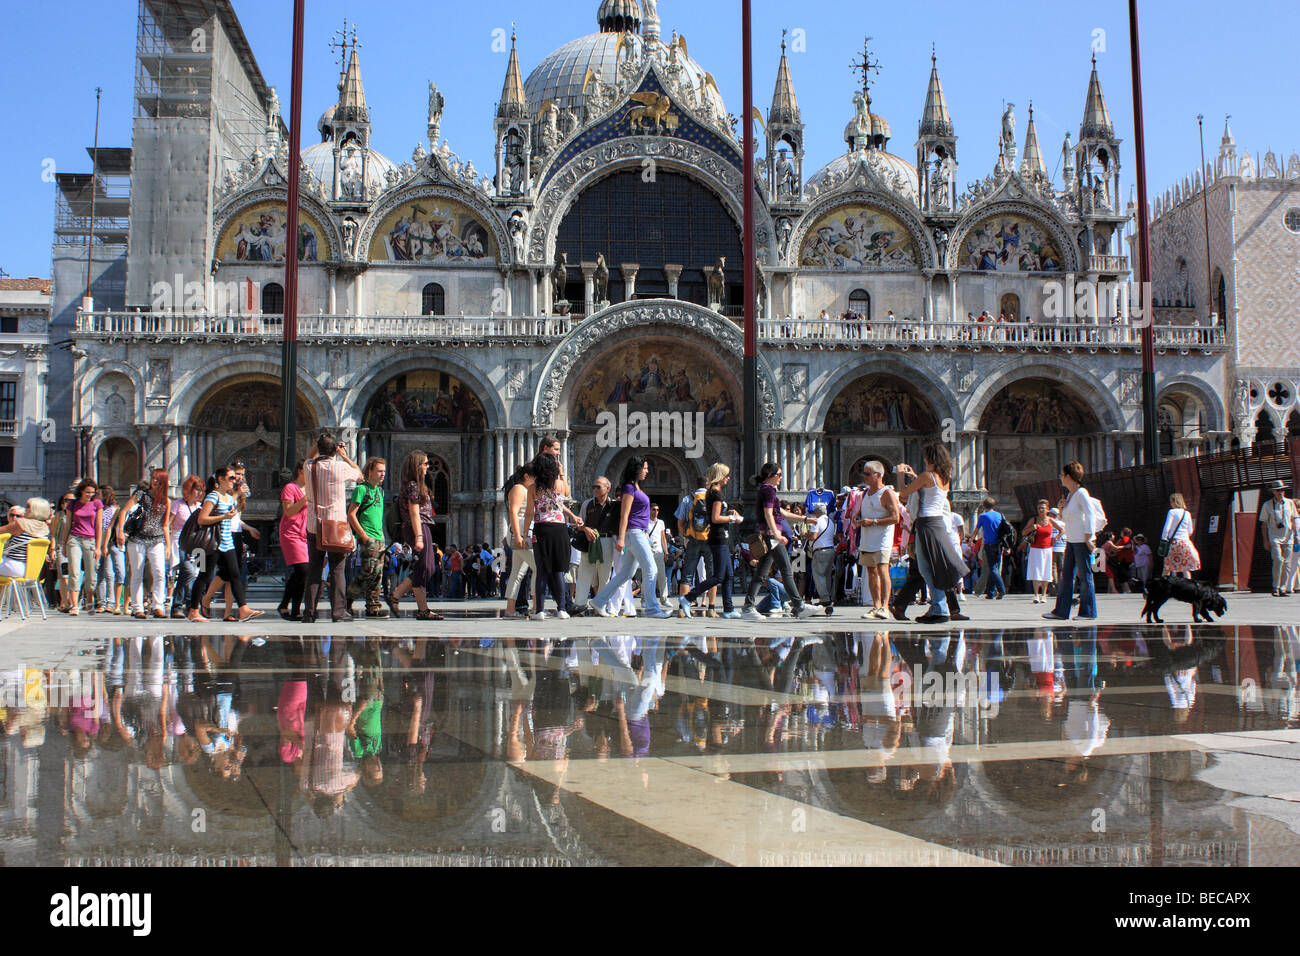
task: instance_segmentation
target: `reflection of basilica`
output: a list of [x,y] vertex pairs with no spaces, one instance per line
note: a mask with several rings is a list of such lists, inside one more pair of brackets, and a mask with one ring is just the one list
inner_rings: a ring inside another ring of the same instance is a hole
[[[428,451],[446,481],[448,540],[496,539],[505,525],[498,488],[548,431],[566,435],[570,469],[581,483],[615,466],[616,450],[597,447],[596,416],[619,406],[703,415],[705,460],[740,464],[742,148],[716,85],[676,32],[666,41],[655,4],[603,0],[596,31],[562,46],[524,76],[519,38],[513,42],[494,122],[492,161],[479,167],[439,140],[444,96],[430,89],[427,141],[399,164],[375,150],[356,44],[347,53],[336,100],[317,123],[321,141],[302,151],[299,428],[333,427],[365,454],[384,454],[392,476],[408,450]],[[1089,315],[1053,318],[1044,311],[1049,283],[1126,280],[1118,145],[1094,64],[1077,142],[1064,141],[1064,182],[1053,182],[1031,112],[1020,144],[1010,115],[1003,117],[1003,154],[992,172],[959,189],[956,135],[935,62],[930,67],[913,162],[888,152],[891,124],[873,111],[870,83],[855,91],[842,154],[810,173],[790,60],[782,49],[758,169],[760,420],[763,453],[786,469],[788,488],[844,484],[863,457],[918,463],[920,445],[937,435],[952,443],[959,470],[954,502],[967,510],[988,491],[1054,474],[1060,462],[1078,458],[1092,471],[1134,463],[1140,452],[1138,339],[1121,303],[1104,296]],[[213,237],[209,247],[178,227],[143,238],[151,224],[132,219],[123,303],[152,313],[100,311],[78,317],[75,427],[83,460],[125,471],[125,460],[167,464],[174,476],[205,471],[246,447],[273,457],[284,256],[287,147],[278,108],[247,50],[202,68],[229,73],[202,105],[214,115],[240,114],[265,132],[253,142],[226,141],[198,120],[136,127],[131,209],[178,209],[176,195],[197,196],[180,218]],[[1228,439],[1221,339],[1159,339],[1160,349],[1178,348],[1183,371],[1162,394],[1197,420],[1197,448],[1217,449]],[[178,272],[202,288],[201,308],[159,313],[150,277]],[[677,488],[694,487],[700,464],[671,449],[656,450]],[[257,90],[266,114],[226,99],[236,86]],[[192,56],[178,24],[159,28],[181,58]],[[198,158],[161,167],[142,157],[164,153]],[[920,98],[924,67],[908,83]]]
[[[924,634],[898,630],[795,637],[788,650],[724,638],[586,637],[556,648],[491,638],[391,640],[277,636],[256,645],[246,638],[173,635],[105,640],[88,668],[0,670],[0,851],[9,865],[535,865],[760,863],[1023,864],[1294,864],[1298,840],[1285,826],[1285,800],[1238,799],[1285,785],[1265,780],[1296,723],[1295,628],[1192,631],[1135,627]],[[794,810],[808,817],[808,828],[790,826]]]

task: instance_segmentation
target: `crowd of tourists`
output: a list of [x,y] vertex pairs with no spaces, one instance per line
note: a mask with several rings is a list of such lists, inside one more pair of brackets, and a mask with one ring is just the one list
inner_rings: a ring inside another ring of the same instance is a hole
[[[771,462],[749,479],[755,509],[747,517],[733,504],[743,495],[727,464],[714,463],[666,517],[643,489],[650,463],[634,452],[615,482],[597,475],[585,498],[569,486],[558,438],[543,439],[537,455],[511,475],[503,490],[508,523],[504,539],[443,548],[436,540],[435,490],[426,453],[413,450],[393,477],[382,457],[358,466],[334,436],[323,432],[279,495],[278,545],[286,570],[277,613],[286,620],[314,623],[323,597],[333,622],[352,621],[359,599],[368,618],[398,617],[410,597],[418,620],[440,620],[430,602],[504,598],[506,616],[546,620],[548,600],[555,616],[714,616],[751,621],[833,614],[837,606],[860,608],[862,618],[906,620],[912,603],[925,605],[920,624],[968,620],[969,599],[1001,600],[1008,592],[1031,593],[1034,604],[1053,603],[1048,619],[1096,618],[1096,592],[1141,592],[1154,574],[1191,576],[1200,570],[1193,516],[1181,494],[1173,493],[1158,541],[1108,524],[1103,505],[1087,492],[1082,465],[1074,461],[1063,468],[1059,501],[1040,500],[1027,522],[1013,524],[988,496],[970,529],[949,498],[954,464],[943,443],[925,445],[920,468],[867,461],[855,486],[807,489],[802,501],[782,489],[783,470]],[[206,478],[186,476],[174,498],[169,472],[151,468],[129,492],[82,479],[53,506],[39,497],[9,511],[0,577],[21,578],[27,573],[27,544],[36,538],[50,541],[43,577],[51,605],[70,615],[102,613],[208,622],[220,597],[225,621],[244,622],[265,613],[248,604],[249,556],[261,535],[245,518],[250,494],[245,463],[237,459]],[[1273,594],[1300,592],[1300,510],[1283,482],[1274,482],[1258,517],[1273,563]]]

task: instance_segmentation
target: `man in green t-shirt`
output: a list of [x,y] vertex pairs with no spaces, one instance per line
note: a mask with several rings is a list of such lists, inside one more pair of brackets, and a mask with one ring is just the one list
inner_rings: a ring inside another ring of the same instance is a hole
[[382,598],[383,571],[385,563],[385,545],[383,528],[384,496],[382,485],[386,475],[386,461],[381,458],[368,459],[364,474],[364,481],[355,487],[348,506],[348,519],[361,551],[361,567],[348,596],[349,602],[359,595],[365,595],[367,617],[382,618],[388,617]]

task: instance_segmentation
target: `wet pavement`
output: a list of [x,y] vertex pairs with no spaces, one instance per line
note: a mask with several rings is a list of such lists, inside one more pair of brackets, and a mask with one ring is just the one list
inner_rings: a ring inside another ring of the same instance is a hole
[[1300,863],[1300,628],[1263,625],[1070,626],[922,630],[905,625],[849,630],[768,627],[762,636],[727,634],[724,622],[659,621],[652,633],[631,619],[603,624],[630,632],[568,637],[399,636],[368,634],[171,634],[117,620],[118,636],[82,635],[41,666],[0,665],[0,852],[6,865],[358,864],[555,865],[777,865],[782,864],[1255,866]]

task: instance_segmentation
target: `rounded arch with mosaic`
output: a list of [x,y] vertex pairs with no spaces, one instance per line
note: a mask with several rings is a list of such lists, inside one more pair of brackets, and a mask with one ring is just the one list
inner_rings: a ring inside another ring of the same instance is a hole
[[946,269],[975,272],[1020,273],[1062,273],[1079,271],[1078,252],[1070,236],[1047,210],[1022,202],[1003,202],[986,209],[964,223],[953,238],[947,253]]
[[441,186],[425,186],[402,192],[388,201],[371,215],[361,228],[357,248],[365,251],[369,262],[414,262],[443,265],[489,264],[495,267],[508,253],[510,245],[499,220],[490,210],[482,208],[461,191]]
[[881,197],[867,194],[856,194],[849,197],[840,197],[812,210],[804,217],[793,236],[792,248],[797,250],[796,266],[805,269],[853,272],[895,271],[913,271],[932,266],[934,259],[922,229],[900,208]]
[[[264,189],[241,197],[230,204],[218,214],[217,233],[219,237],[215,247],[215,261],[231,263],[284,263],[285,257],[287,226],[287,196],[281,189]],[[324,225],[330,221],[328,214],[308,199],[300,199],[298,253],[300,262],[326,262],[337,258],[338,245],[331,229]]]

